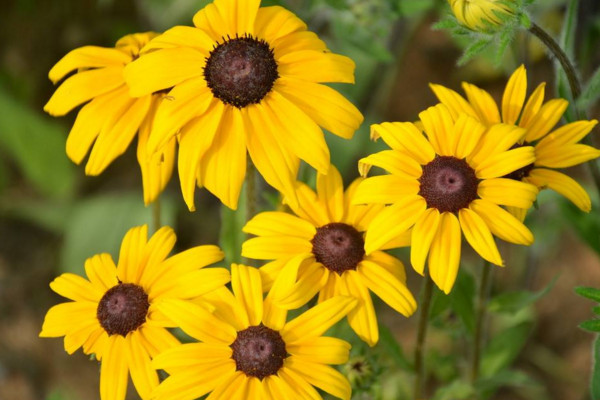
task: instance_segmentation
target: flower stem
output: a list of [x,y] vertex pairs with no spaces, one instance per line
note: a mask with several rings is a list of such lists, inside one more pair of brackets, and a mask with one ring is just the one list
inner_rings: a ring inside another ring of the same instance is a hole
[[157,232],[161,227],[161,207],[160,196],[159,194],[152,204],[152,216],[153,228],[153,232]]
[[425,377],[424,358],[424,349],[426,340],[430,308],[433,290],[433,282],[429,275],[425,275],[424,279],[420,305],[420,310],[418,326],[417,339],[414,354],[414,366],[416,374],[414,386],[414,400],[419,400],[423,398],[423,393]]
[[528,30],[535,36],[549,49],[559,62],[567,77],[571,91],[574,100],[580,96],[581,92],[581,86],[574,67],[573,65],[565,53],[552,37],[538,25],[532,22],[531,28]]
[[[258,195],[256,186],[257,174],[256,168],[250,158],[248,158],[247,165],[245,180],[245,191],[246,196],[245,201],[245,218],[246,222],[253,218],[257,213],[257,206],[258,200],[257,195]],[[251,266],[257,266],[256,260],[244,257],[243,261],[246,265]],[[245,236],[248,238],[248,235]]]
[[[575,69],[568,57],[555,40],[545,31],[539,26],[532,22],[532,27],[528,30],[535,36],[549,49],[559,62],[567,77],[574,102],[578,99],[581,94],[581,84]],[[600,168],[594,159],[588,162],[588,163],[595,185],[600,194]],[[595,147],[590,134],[583,138],[583,143]],[[575,115],[579,118],[580,110],[574,104]],[[587,115],[583,117],[587,120]]]
[[482,337],[483,335],[483,326],[486,315],[486,305],[489,292],[489,288],[491,280],[491,272],[492,270],[490,262],[484,261],[483,267],[477,300],[475,314],[475,328],[473,342],[471,373],[470,379],[473,384],[478,379],[479,373],[480,358]]

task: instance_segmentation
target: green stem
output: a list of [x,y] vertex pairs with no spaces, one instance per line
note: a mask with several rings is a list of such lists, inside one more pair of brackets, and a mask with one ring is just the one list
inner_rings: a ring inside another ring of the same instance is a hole
[[[246,209],[245,218],[247,222],[254,217],[257,213],[258,196],[256,185],[257,177],[257,173],[256,168],[250,159],[248,157],[247,166],[245,181],[245,189],[246,199],[245,203]],[[245,264],[251,266],[256,266],[256,260],[245,258],[244,261]],[[248,235],[245,236],[248,238]]]
[[549,49],[559,62],[567,77],[573,98],[575,100],[581,95],[581,86],[574,67],[566,54],[551,36],[539,26],[533,22],[529,31],[534,35]]
[[[533,23],[529,31],[541,41],[552,53],[556,57],[567,77],[574,102],[578,99],[581,93],[581,84],[575,69],[568,57],[555,40],[537,24]],[[600,168],[594,159],[588,162],[588,163],[595,185],[600,195]],[[591,135],[588,135],[581,141],[585,144],[595,147]],[[574,104],[575,115],[579,118],[579,109]],[[582,118],[587,119],[585,115]]]
[[160,196],[159,194],[152,204],[152,216],[153,228],[153,232],[157,232],[161,227],[161,207]]
[[433,290],[433,282],[429,275],[425,275],[424,279],[420,305],[420,310],[418,326],[417,339],[414,354],[414,364],[416,375],[414,385],[414,400],[419,400],[423,398],[423,392],[426,372],[424,366],[424,351],[426,340],[430,308]]
[[483,327],[486,315],[486,305],[489,292],[489,288],[491,280],[491,274],[492,270],[490,262],[484,260],[484,262],[476,305],[475,326],[472,355],[471,372],[470,380],[473,384],[478,379],[479,373],[480,357],[483,332]]

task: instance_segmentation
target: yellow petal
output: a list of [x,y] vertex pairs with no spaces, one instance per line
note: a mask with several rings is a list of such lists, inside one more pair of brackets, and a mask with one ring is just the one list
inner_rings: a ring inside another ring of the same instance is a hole
[[187,343],[185,344],[173,347],[162,352],[152,360],[152,366],[157,369],[167,370],[171,368],[179,368],[183,367],[192,368],[198,365],[214,364],[220,360],[231,358],[232,354],[232,349],[227,345],[219,343]]
[[118,88],[124,84],[123,73],[123,66],[111,66],[105,68],[89,70],[77,73],[64,81],[57,89],[44,107],[44,111],[48,112],[51,116],[60,116],[64,115],[79,105],[101,95],[109,92]]
[[188,47],[183,47],[179,48],[168,48],[155,51],[144,54],[136,60],[128,64],[124,69],[123,73],[132,97],[138,97],[172,87],[188,79],[197,77],[201,75],[206,62],[206,55],[195,49]]
[[470,164],[475,167],[492,156],[503,152],[509,149],[514,145],[525,135],[526,131],[522,128],[504,124],[496,124],[489,128],[487,132],[481,137],[481,139],[471,154],[467,159]]
[[131,56],[123,52],[113,48],[109,48],[94,46],[84,46],[73,50],[68,53],[55,64],[49,72],[49,79],[54,83],[56,83],[70,72],[75,70],[107,67],[112,66],[123,66],[131,60]]
[[442,291],[447,294],[451,291],[455,281],[460,263],[461,245],[461,231],[458,219],[451,213],[445,212],[441,214],[440,223],[429,252],[429,270],[431,278]]
[[383,122],[385,123],[371,125],[371,140],[377,140],[380,136],[388,146],[395,150],[404,151],[422,165],[424,165],[431,161],[435,156],[435,151],[431,144],[423,134],[413,123],[407,122]]
[[89,258],[85,262],[85,269],[87,277],[94,286],[104,292],[117,285],[118,283],[117,278],[116,267],[110,254],[102,253]]
[[[324,43],[314,32],[306,31],[297,31],[278,38],[268,42],[274,50],[275,57],[278,59],[282,56],[289,53],[304,50],[312,50],[324,52],[329,51]],[[292,78],[283,78],[287,80]]]
[[414,225],[426,208],[426,202],[421,196],[413,195],[411,196],[405,196],[403,200],[385,208],[376,218],[374,218],[366,233],[365,240],[365,250],[367,255],[381,248],[381,246],[387,243],[396,237],[404,233]]
[[317,391],[312,385],[295,371],[285,366],[285,360],[284,363],[284,367],[278,371],[278,375],[285,384],[281,385],[286,389],[291,388],[291,392],[294,395],[289,399],[306,400],[323,400],[322,396]]
[[230,282],[230,274],[228,270],[224,268],[207,268],[202,270],[193,271],[176,278],[164,279],[154,285],[148,289],[148,296],[151,301],[160,297],[171,297],[183,299],[192,299],[210,292]]
[[290,202],[297,201],[295,194],[294,185],[299,167],[299,159],[293,151],[280,142],[279,136],[280,130],[267,116],[264,107],[260,104],[249,106],[242,110],[242,115],[245,120],[245,124],[247,131],[248,151],[253,163],[266,182],[278,190],[287,197]]
[[246,172],[246,141],[245,126],[242,120],[239,110],[232,107],[226,107],[218,130],[211,146],[202,159],[199,166],[199,174],[201,183],[208,190],[220,199],[222,203],[233,210],[237,209],[238,199]]
[[334,166],[330,165],[326,174],[317,173],[317,193],[320,202],[326,206],[330,220],[336,222],[341,221],[344,215],[344,190],[342,176]]
[[455,121],[462,113],[473,117],[477,117],[472,106],[459,94],[453,90],[437,84],[431,84],[430,82],[429,86],[440,102],[446,106],[452,117]]
[[425,132],[436,153],[443,156],[454,156],[454,150],[459,138],[455,136],[453,119],[447,107],[443,104],[439,104],[435,106],[430,107],[426,110],[419,113],[419,117],[424,126]]
[[101,290],[101,288],[93,284],[87,280],[77,275],[70,273],[64,273],[53,280],[50,284],[52,290],[64,297],[76,301],[85,301],[98,302],[104,294]]
[[106,124],[99,135],[93,147],[87,164],[85,170],[87,175],[97,175],[103,172],[108,165],[115,159],[126,151],[148,113],[151,103],[151,96],[145,96],[132,102],[125,111],[114,124]]
[[552,99],[543,105],[541,108],[531,120],[531,121],[527,126],[523,126],[528,130],[524,139],[528,142],[532,142],[542,138],[558,123],[568,106],[568,102],[563,99]]
[[508,212],[497,205],[485,200],[477,199],[470,204],[469,208],[477,213],[484,221],[494,235],[505,241],[517,244],[528,245],[533,244],[533,235],[529,229],[520,221]]
[[399,151],[393,150],[384,150],[366,157],[359,160],[359,166],[358,168],[361,176],[366,176],[372,166],[380,167],[395,175],[406,176],[414,178],[419,178],[422,174],[422,169],[419,163],[414,159]]
[[286,324],[280,333],[285,343],[294,343],[308,339],[308,338],[321,336],[328,329],[344,317],[351,310],[356,306],[357,301],[353,298],[345,296],[337,296],[325,301],[310,309]]
[[420,219],[415,224],[412,231],[410,257],[412,266],[417,273],[423,275],[426,258],[435,235],[438,229],[440,218],[440,214],[438,210],[434,208],[430,208],[425,211]]
[[534,168],[530,173],[528,177],[528,181],[540,188],[549,188],[559,193],[564,196],[572,202],[581,210],[588,213],[591,209],[591,201],[589,196],[583,187],[573,179],[566,175],[557,171],[541,168]]
[[365,257],[364,259],[375,263],[386,270],[394,276],[398,280],[405,284],[406,282],[406,274],[405,270],[404,265],[400,260],[393,256],[385,252],[381,251],[376,251]]
[[279,306],[287,310],[297,309],[303,306],[317,294],[327,281],[328,273],[323,265],[314,261],[307,263],[305,267],[301,268],[298,281],[289,288],[286,293],[281,293],[277,299],[274,298],[274,302]]
[[338,398],[345,400],[350,400],[351,394],[351,387],[346,377],[332,367],[314,362],[309,361],[305,361],[295,357],[290,357],[286,362],[286,367],[292,370],[305,379],[309,383]]
[[301,159],[305,161],[319,172],[326,173],[329,167],[329,150],[324,138],[323,132],[314,121],[292,102],[288,100],[276,91],[272,91],[263,101],[265,112],[264,119],[269,118],[276,123],[275,127],[279,127],[278,136],[283,144],[284,144]]
[[416,309],[416,301],[410,292],[404,284],[388,271],[375,263],[364,259],[358,266],[357,271],[360,275],[361,279],[368,287],[373,292],[387,304],[395,310],[407,317],[413,314]]
[[41,337],[59,337],[67,334],[74,322],[78,325],[87,325],[89,321],[97,323],[96,311],[97,313],[98,302],[84,301],[76,301],[74,302],[68,302],[57,304],[49,309],[44,319],[42,330],[39,335]]
[[462,231],[466,239],[476,252],[484,259],[496,265],[503,266],[503,262],[490,230],[482,218],[475,212],[467,208],[459,209],[459,220]]
[[571,144],[558,147],[548,147],[540,149],[536,148],[536,161],[534,165],[552,168],[565,168],[580,164],[600,157],[600,150],[583,144]]
[[466,94],[468,99],[476,114],[478,119],[486,126],[496,124],[501,122],[500,114],[496,103],[490,94],[486,91],[481,89],[474,85],[464,82],[463,81],[462,86]]
[[149,43],[144,46],[142,53],[147,53],[153,50],[157,50],[167,48],[190,47],[203,53],[208,56],[214,45],[215,41],[208,35],[203,30],[187,26],[176,26],[167,30],[162,34],[152,39]]
[[298,182],[296,185],[296,195],[298,199],[298,204],[288,203],[284,200],[284,204],[288,204],[295,214],[301,218],[312,223],[314,226],[319,227],[328,224],[330,221],[325,205],[318,201],[317,194],[309,187],[305,183]]
[[[153,395],[153,399],[162,400],[185,399],[194,399],[199,398],[210,392],[223,382],[228,381],[231,377],[236,375],[235,367],[235,362],[231,359],[227,359],[219,362],[215,362],[201,368],[197,366],[184,371],[180,371],[176,374],[172,375],[161,383]],[[239,371],[237,375],[243,375]]]
[[232,278],[231,280],[233,292],[236,297],[248,314],[249,325],[254,326],[259,325],[262,319],[263,309],[263,303],[262,286],[259,269],[250,267],[244,265],[232,264],[231,269]]
[[536,152],[543,149],[557,148],[569,144],[574,144],[578,142],[582,139],[595,127],[598,121],[596,120],[587,121],[583,120],[574,122],[564,125],[545,136],[541,141],[536,144]]
[[149,399],[153,390],[158,387],[159,381],[157,373],[155,369],[151,365],[150,357],[147,350],[143,346],[137,330],[126,337],[125,354],[131,375],[132,380],[137,391],[142,399]]
[[360,274],[355,271],[346,271],[339,280],[342,285],[340,291],[346,295],[356,298],[358,302],[355,308],[348,313],[348,321],[351,327],[358,337],[365,342],[371,347],[378,343],[379,337],[377,318],[370,293]]
[[497,178],[493,179],[487,179],[480,182],[477,189],[477,193],[481,198],[492,202],[499,205],[512,206],[520,208],[527,209],[531,207],[537,196],[538,192],[537,188],[533,185],[523,182],[505,178]]
[[364,119],[359,110],[343,96],[337,91],[324,85],[313,83],[291,78],[282,78],[277,81],[275,90],[281,92],[283,96],[295,104],[306,114],[320,126],[337,135],[346,139],[351,139],[354,133],[358,128]]
[[354,204],[374,203],[381,204],[391,204],[404,201],[407,196],[412,198],[420,191],[420,184],[417,179],[410,177],[394,175],[382,175],[368,178],[361,182],[352,200]]
[[340,339],[332,337],[319,337],[312,338],[308,341],[286,345],[286,349],[293,357],[297,357],[307,361],[310,361],[322,364],[342,364],[348,360],[349,355],[349,351],[351,347],[349,343]]
[[453,151],[455,157],[459,159],[465,158],[471,154],[476,147],[486,130],[484,126],[475,119],[464,114],[461,114],[454,126],[453,136],[455,140]]
[[530,124],[532,120],[539,111],[541,106],[544,99],[545,91],[545,82],[540,84],[530,96],[523,110],[523,112],[518,125],[522,127],[526,127]]
[[184,332],[193,337],[204,342],[231,344],[237,336],[236,330],[212,314],[202,307],[187,301],[175,299],[164,299],[157,303],[157,308],[175,322]]
[[242,250],[242,255],[249,258],[267,260],[271,260],[281,258],[285,258],[300,254],[312,252],[312,246],[309,240],[291,236],[280,236],[276,237],[257,237],[249,239],[243,243]]
[[534,163],[535,159],[534,147],[529,146],[517,148],[501,153],[497,153],[484,160],[475,167],[476,176],[480,179],[489,179],[501,177],[526,166]]
[[316,233],[315,227],[309,222],[288,213],[273,211],[266,211],[258,214],[248,221],[242,229],[243,232],[259,236],[295,236],[309,240],[313,238]]
[[522,64],[510,77],[505,89],[502,100],[502,114],[503,122],[507,124],[515,124],[521,112],[526,95],[527,85],[527,79],[525,67]]
[[354,72],[355,64],[350,58],[340,55],[327,52],[308,50],[302,50],[282,55],[277,60],[279,76],[286,77],[290,77],[315,83],[329,82],[354,83]]
[[125,399],[128,380],[128,366],[126,354],[126,339],[119,335],[114,335],[109,337],[102,359],[100,373],[100,397],[102,400]]
[[117,273],[118,277],[121,282],[138,284],[145,267],[145,263],[143,262],[144,250],[147,242],[148,226],[144,225],[137,227],[131,228],[126,234],[122,241],[117,268]]
[[290,34],[306,30],[306,24],[291,12],[279,6],[273,6],[269,7],[263,7],[259,8],[256,17],[254,28],[257,37],[263,38],[269,42],[285,37]]

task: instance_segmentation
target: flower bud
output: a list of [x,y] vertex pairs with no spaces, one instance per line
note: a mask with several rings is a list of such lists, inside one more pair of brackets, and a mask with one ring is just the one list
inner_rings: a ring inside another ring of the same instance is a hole
[[453,13],[459,22],[470,29],[476,31],[480,31],[484,32],[492,30],[503,23],[502,15],[513,14],[513,10],[503,2],[499,0],[448,0]]

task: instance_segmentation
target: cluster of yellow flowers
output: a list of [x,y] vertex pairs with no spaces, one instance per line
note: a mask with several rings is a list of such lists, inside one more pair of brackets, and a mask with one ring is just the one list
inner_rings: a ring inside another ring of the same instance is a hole
[[[349,399],[352,391],[346,378],[328,364],[342,364],[348,360],[350,345],[342,340],[321,335],[344,316],[358,336],[372,347],[378,342],[378,325],[370,291],[405,317],[413,314],[418,304],[406,286],[404,264],[384,250],[410,245],[410,264],[421,275],[427,262],[430,277],[445,294],[452,290],[460,263],[462,236],[481,257],[493,264],[504,265],[493,236],[512,243],[530,245],[534,237],[523,222],[540,189],[551,188],[569,199],[585,212],[591,209],[590,197],[576,181],[557,170],[600,157],[600,151],[579,143],[598,121],[577,121],[553,130],[568,106],[561,98],[544,102],[544,83],[527,98],[526,68],[520,66],[508,81],[500,109],[488,93],[465,82],[466,97],[440,85],[431,86],[440,103],[420,113],[418,122],[388,122],[372,125],[371,138],[382,138],[390,148],[359,160],[360,175],[345,191],[340,173],[331,164],[322,129],[349,139],[364,119],[350,102],[322,82],[354,82],[354,62],[332,52],[298,17],[281,7],[260,7],[260,0],[216,0],[193,16],[194,27],[176,26],[162,34],[146,33],[129,35],[118,41],[115,48],[87,46],[71,51],[52,68],[49,78],[56,83],[75,70],[58,88],[44,109],[52,115],[63,115],[84,102],[67,140],[67,155],[79,164],[91,149],[85,173],[98,175],[128,147],[136,134],[146,204],[153,202],[170,178],[178,145],[178,167],[183,199],[193,211],[195,186],[205,187],[229,207],[235,209],[246,172],[247,154],[266,182],[281,192],[293,214],[281,211],[261,212],[248,221],[243,231],[254,236],[243,243],[242,256],[267,261],[260,269],[236,264],[230,268],[203,268],[225,258],[217,246],[199,246],[168,257],[175,243],[175,232],[165,226],[149,238],[147,226],[132,228],[123,240],[117,266],[108,254],[99,254],[85,261],[86,279],[73,274],[63,274],[49,285],[56,292],[72,301],[53,306],[47,313],[40,337],[64,337],[66,351],[71,354],[79,348],[101,361],[100,395],[103,400],[124,400],[129,375],[142,399],[193,399],[209,394],[208,399],[322,399],[315,387],[342,399]],[[317,170],[316,191],[296,180],[300,159]],[[318,294],[318,304],[289,322],[287,312],[304,306]],[[199,342],[182,344],[168,329],[178,327]],[[373,166],[385,169],[389,174],[364,178]],[[164,370],[170,376],[159,384],[158,370]]]

